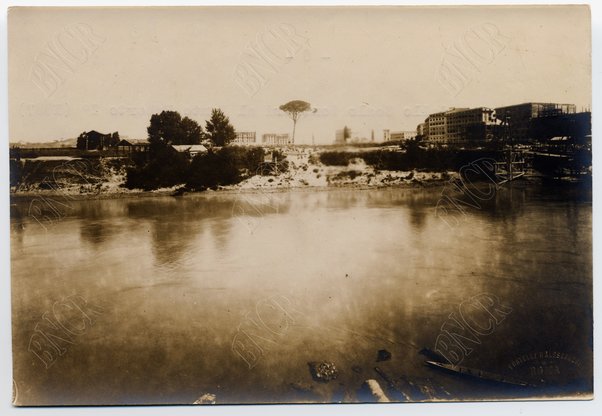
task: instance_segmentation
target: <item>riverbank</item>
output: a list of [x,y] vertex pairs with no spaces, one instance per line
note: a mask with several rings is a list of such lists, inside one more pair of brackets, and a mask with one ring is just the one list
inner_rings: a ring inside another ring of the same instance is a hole
[[395,171],[373,169],[360,159],[353,160],[348,166],[329,166],[318,163],[312,163],[307,157],[291,160],[286,172],[275,171],[266,175],[253,175],[234,185],[223,186],[198,192],[192,192],[185,189],[185,184],[149,191],[138,189],[128,189],[124,186],[126,178],[126,168],[117,169],[113,167],[78,170],[76,176],[72,168],[69,176],[63,175],[40,176],[41,179],[29,181],[18,187],[11,188],[11,200],[32,199],[42,197],[62,198],[71,200],[94,199],[110,199],[181,195],[185,193],[257,193],[314,190],[323,190],[347,188],[359,190],[391,187],[416,188],[444,185],[457,173],[451,172]]

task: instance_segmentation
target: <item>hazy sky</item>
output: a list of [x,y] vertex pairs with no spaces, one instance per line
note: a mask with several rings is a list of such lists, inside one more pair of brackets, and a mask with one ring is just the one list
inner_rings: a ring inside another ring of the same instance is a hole
[[493,107],[530,101],[574,103],[579,109],[591,106],[590,17],[586,6],[542,6],[538,7],[376,8],[183,8],[10,9],[9,15],[9,140],[42,141],[76,137],[83,131],[119,132],[122,136],[145,139],[151,113],[174,109],[204,125],[212,107],[222,108],[238,131],[291,133],[293,124],[277,107],[291,99],[308,100],[317,111],[298,122],[296,138],[297,143],[328,143],[334,140],[335,130],[349,125],[354,135],[381,138],[383,129],[412,130],[430,113],[451,107]]

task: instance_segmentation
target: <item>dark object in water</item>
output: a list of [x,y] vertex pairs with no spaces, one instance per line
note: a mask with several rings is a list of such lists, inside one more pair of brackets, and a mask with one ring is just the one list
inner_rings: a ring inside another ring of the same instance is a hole
[[364,381],[360,389],[357,393],[357,397],[363,402],[371,403],[376,402],[390,402],[390,400],[380,385],[377,380],[372,379]]
[[197,405],[212,404],[216,404],[216,395],[211,393],[206,393],[202,395],[192,404]]
[[391,377],[381,369],[378,367],[374,367],[374,369],[379,376],[387,383],[388,387],[399,395],[400,395],[399,400],[402,401],[411,401],[410,397],[409,397]]
[[425,347],[426,348],[422,348],[419,352],[419,354],[423,355],[433,361],[444,363],[448,362],[448,360],[446,359],[440,354],[430,349]]
[[385,349],[382,349],[378,351],[377,358],[376,362],[386,361],[391,359],[391,353]]
[[445,390],[442,386],[433,383],[431,379],[427,378],[413,378],[411,379],[405,376],[400,376],[397,381],[397,385],[411,397],[412,401],[416,401],[437,400],[442,398],[451,397],[450,393]]
[[183,186],[176,189],[176,190],[172,192],[171,196],[181,196],[185,194],[188,190],[187,187]]
[[309,362],[308,364],[312,377],[315,381],[322,382],[328,382],[337,378],[338,376],[338,371],[334,363],[330,362]]
[[521,386],[528,386],[527,382],[502,375],[472,368],[432,361],[426,361],[426,363],[436,368],[439,368],[451,372],[455,374],[478,378],[478,379],[492,381]]

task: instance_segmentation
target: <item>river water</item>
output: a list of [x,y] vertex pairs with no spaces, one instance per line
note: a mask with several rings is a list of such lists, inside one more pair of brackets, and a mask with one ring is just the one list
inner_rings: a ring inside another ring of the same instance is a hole
[[[174,197],[78,200],[58,196],[51,202],[65,213],[58,218],[32,216],[31,201],[13,201],[11,227],[14,377],[18,404],[121,404],[192,403],[204,393],[216,394],[217,403],[366,401],[360,387],[365,380],[376,379],[393,400],[445,400],[571,395],[592,392],[592,222],[591,193],[570,185],[517,183],[500,188],[495,198],[477,207],[469,207],[450,224],[435,213],[444,188],[304,191],[265,193],[208,193]],[[528,381],[528,388],[460,376],[427,366],[421,348],[430,348],[465,366]],[[327,383],[313,380],[308,362],[334,362],[339,376]],[[387,350],[391,358],[377,363],[378,350]],[[467,322],[481,331],[466,332]],[[454,332],[462,347],[448,337]]]

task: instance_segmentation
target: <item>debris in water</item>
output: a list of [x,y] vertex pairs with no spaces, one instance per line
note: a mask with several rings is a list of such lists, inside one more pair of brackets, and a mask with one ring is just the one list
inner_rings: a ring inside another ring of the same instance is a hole
[[206,393],[202,395],[194,402],[193,403],[194,405],[211,404],[216,404],[216,394]]
[[379,350],[377,356],[377,362],[386,361],[390,360],[391,358],[391,353],[385,349],[381,349],[383,350]]
[[411,398],[404,391],[395,380],[390,377],[382,370],[378,367],[374,367],[374,369],[383,379],[388,384],[389,388],[396,392],[400,395],[400,400],[407,401],[411,401]]
[[309,362],[308,364],[312,377],[315,381],[324,382],[328,382],[337,378],[338,374],[338,371],[334,363],[330,362]]
[[365,401],[370,402],[390,402],[390,399],[388,398],[378,382],[373,379],[369,379],[364,382],[360,390],[359,394],[362,399],[365,398]]
[[443,362],[444,363],[449,361],[440,354],[430,349],[425,347],[426,348],[422,348],[419,352],[419,354],[423,355],[433,361]]

